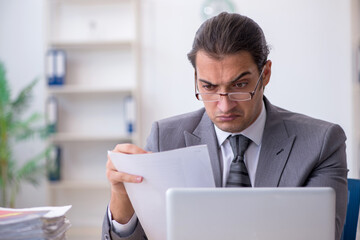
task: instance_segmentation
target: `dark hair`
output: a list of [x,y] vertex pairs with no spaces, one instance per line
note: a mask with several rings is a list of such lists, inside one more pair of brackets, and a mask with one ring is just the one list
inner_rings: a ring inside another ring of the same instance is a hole
[[248,17],[233,13],[229,13],[223,12],[216,16],[205,21],[200,27],[196,33],[193,43],[192,49],[187,56],[194,68],[196,68],[196,56],[198,51],[202,50],[215,59],[220,59],[226,56],[226,55],[235,54],[241,51],[249,51],[260,72],[267,59],[269,51],[263,31],[258,24]]

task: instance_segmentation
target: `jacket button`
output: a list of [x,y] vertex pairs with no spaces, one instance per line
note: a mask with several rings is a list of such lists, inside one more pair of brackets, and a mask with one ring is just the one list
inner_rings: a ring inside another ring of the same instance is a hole
[[105,240],[110,240],[110,238],[108,234],[105,234],[104,236]]

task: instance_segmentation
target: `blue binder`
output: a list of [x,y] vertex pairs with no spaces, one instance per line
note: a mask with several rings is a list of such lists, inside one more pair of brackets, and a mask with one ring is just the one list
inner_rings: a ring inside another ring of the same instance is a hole
[[136,114],[135,101],[133,97],[132,96],[128,96],[124,98],[124,114],[125,118],[126,130],[127,134],[131,135],[132,134],[135,132],[135,124]]
[[66,54],[64,50],[56,49],[52,49],[48,50],[46,58],[47,58],[47,69],[46,76],[47,74],[48,85],[62,85],[65,83],[66,67]]

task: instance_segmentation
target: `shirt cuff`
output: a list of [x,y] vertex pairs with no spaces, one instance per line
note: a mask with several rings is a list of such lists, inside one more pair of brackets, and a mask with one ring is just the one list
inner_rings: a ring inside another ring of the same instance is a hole
[[109,222],[111,223],[111,227],[114,232],[120,237],[127,237],[131,235],[134,231],[136,227],[137,223],[137,217],[135,212],[127,224],[121,224],[117,222],[118,221],[112,219],[111,211],[110,210],[110,206],[108,206],[108,212]]

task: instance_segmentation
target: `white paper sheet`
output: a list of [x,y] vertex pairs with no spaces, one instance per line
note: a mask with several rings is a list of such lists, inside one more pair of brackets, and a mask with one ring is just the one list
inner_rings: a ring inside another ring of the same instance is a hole
[[124,172],[141,176],[144,178],[142,183],[138,184],[130,183],[125,183],[125,187],[137,215],[147,235],[148,239],[153,240],[166,240],[166,205],[165,207],[166,192],[169,188],[182,187],[215,187],[214,180],[208,150],[206,145],[199,146],[195,146],[157,153],[139,154],[134,155],[108,152],[111,160],[118,171]]

